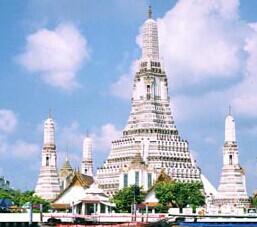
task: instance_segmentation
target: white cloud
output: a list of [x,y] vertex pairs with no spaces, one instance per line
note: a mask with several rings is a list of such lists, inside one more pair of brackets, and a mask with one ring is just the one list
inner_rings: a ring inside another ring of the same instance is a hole
[[244,129],[243,133],[245,133],[251,136],[252,136],[256,137],[257,135],[257,125],[253,125],[252,127],[247,127],[249,128]]
[[204,139],[205,143],[212,145],[217,143],[215,142],[217,142],[215,138],[209,136]]
[[256,65],[257,59],[257,23],[252,23],[254,24],[250,24],[250,27],[256,32],[254,32],[246,39],[246,43],[244,49],[248,54],[247,65],[247,69],[250,75],[257,75],[257,63]]
[[27,44],[26,42],[25,52],[18,56],[18,60],[22,66],[23,66],[31,73],[38,73],[43,75],[43,80],[50,85],[64,89],[72,89],[78,86],[76,79],[76,73],[81,66],[84,59],[89,57],[89,52],[86,40],[75,26],[71,24],[61,24],[53,30],[49,30],[45,28],[39,30],[35,33],[26,37]]
[[75,79],[76,76],[74,72],[68,71],[58,71],[60,72],[55,72],[47,74],[44,74],[43,77],[46,83],[47,83],[53,86],[59,87],[66,90],[74,89],[79,87],[79,85]]
[[65,126],[60,129],[57,136],[57,141],[60,146],[66,150],[68,145],[68,151],[70,147],[71,148],[73,149],[76,148],[82,151],[83,141],[83,135],[80,131],[79,128],[79,124],[76,120],[69,125],[70,126]]
[[237,77],[240,70],[242,45],[245,31],[248,25],[238,22],[238,8],[239,4],[238,0],[223,1],[219,0],[211,1],[200,0],[194,1],[180,0],[173,9],[166,13],[164,17],[158,20],[159,32],[160,52],[166,63],[165,65],[167,69],[168,75],[172,76],[172,87],[176,89],[185,86],[185,84],[193,84],[200,83],[204,80],[209,79],[216,79],[225,80],[230,78]]
[[133,91],[133,82],[134,76],[138,68],[138,64],[139,64],[138,60],[136,60],[132,62],[130,69],[130,72],[131,73],[122,75],[116,82],[110,85],[109,89],[111,93],[115,96],[125,99],[131,99]]
[[8,157],[14,156],[12,157],[16,158],[27,159],[32,159],[41,154],[40,146],[38,144],[34,143],[29,143],[25,141],[21,140],[17,140],[13,142],[10,142],[8,138],[4,135],[0,135],[0,154],[3,155],[8,155]]
[[230,95],[230,91],[213,91],[202,95],[194,97],[195,96],[190,96],[182,95],[174,97],[171,101],[171,105],[172,113],[176,121],[182,122],[189,121],[199,121],[199,125],[204,119],[209,118],[208,121],[212,122],[216,120],[218,117],[223,115],[228,109],[231,102],[232,96]]
[[1,110],[0,111],[0,152],[2,155],[6,155],[10,156],[11,155],[15,157],[21,158],[23,159],[32,158],[39,154],[40,153],[40,149],[38,145],[39,144],[29,143],[22,140],[17,140],[13,142],[10,141],[10,133],[14,132],[17,126],[18,122],[17,116],[14,112],[10,110],[3,109]]
[[103,125],[99,131],[95,133],[91,134],[91,136],[93,140],[93,149],[99,150],[102,151],[109,152],[111,147],[111,142],[112,140],[120,138],[122,134],[122,132],[116,129],[116,127],[112,124],[108,123],[108,124]]
[[7,139],[5,135],[0,135],[0,154],[2,154],[2,155],[8,152],[8,148]]
[[243,115],[247,115],[253,117],[257,117],[257,94],[256,90],[257,86],[257,63],[256,65],[257,59],[257,23],[249,25],[253,28],[253,33],[246,40],[244,50],[247,52],[248,56],[246,63],[246,67],[247,75],[242,83],[238,85],[235,89],[233,103],[233,105],[238,113]]
[[9,148],[8,148],[14,156],[18,157],[23,159],[32,158],[36,156],[41,154],[40,148],[38,144],[30,143],[24,142],[26,141],[18,140],[13,144],[9,145]]
[[18,121],[18,120],[15,113],[14,112],[10,110],[3,109],[1,110],[0,111],[0,131],[4,132],[5,133],[10,133],[14,131],[17,125]]
[[129,74],[124,74],[126,75],[122,75],[117,82],[113,83],[110,87],[111,93],[116,96],[122,98],[126,99],[130,99],[132,97],[133,77],[133,76]]
[[237,96],[236,96],[233,101],[233,105],[235,108],[236,112],[242,115],[246,115],[250,116],[257,117],[257,94],[250,94],[242,95],[244,94]]

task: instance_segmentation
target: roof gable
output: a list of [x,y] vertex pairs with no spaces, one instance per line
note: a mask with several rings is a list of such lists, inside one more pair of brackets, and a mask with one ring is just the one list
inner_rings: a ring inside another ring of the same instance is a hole
[[152,186],[147,190],[147,194],[154,189],[155,185],[159,182],[175,182],[170,176],[165,173],[164,169],[162,169],[159,175]]
[[84,189],[89,188],[92,183],[94,183],[94,180],[92,176],[85,175],[80,173],[81,172],[75,172],[71,180],[71,181],[67,186],[53,201],[54,202],[56,201],[64,195],[71,187],[78,186],[83,188]]

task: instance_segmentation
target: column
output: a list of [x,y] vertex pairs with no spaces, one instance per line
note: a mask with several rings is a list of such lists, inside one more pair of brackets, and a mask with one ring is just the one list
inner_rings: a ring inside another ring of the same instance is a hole
[[97,214],[99,215],[101,212],[100,202],[99,204],[98,202],[97,207]]
[[72,202],[72,214],[73,216],[76,212],[76,209],[74,205],[74,202]]
[[85,215],[85,203],[86,202],[82,201],[82,210],[81,214],[84,215]]

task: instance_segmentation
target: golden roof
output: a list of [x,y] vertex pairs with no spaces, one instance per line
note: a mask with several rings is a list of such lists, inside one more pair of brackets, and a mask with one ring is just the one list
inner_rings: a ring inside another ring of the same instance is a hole
[[166,173],[164,169],[162,169],[159,175],[152,186],[147,190],[147,194],[153,189],[158,182],[168,182],[166,183],[170,182],[171,183],[175,181],[168,175]]
[[68,189],[75,185],[83,187],[84,189],[89,188],[92,183],[94,183],[94,180],[92,176],[85,175],[80,173],[81,172],[75,172],[71,181],[63,191],[51,202],[53,202],[57,201]]
[[71,166],[68,158],[67,157],[61,169],[60,170],[60,171],[65,170],[69,170],[73,171],[73,168]]

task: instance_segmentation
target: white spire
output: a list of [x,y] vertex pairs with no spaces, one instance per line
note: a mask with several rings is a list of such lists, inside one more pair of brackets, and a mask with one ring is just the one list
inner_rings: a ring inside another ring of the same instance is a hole
[[91,161],[92,157],[92,139],[88,136],[87,135],[84,139],[83,144],[83,158],[88,160],[90,159]]
[[143,26],[143,40],[142,55],[142,59],[143,61],[148,60],[158,61],[159,59],[159,54],[158,35],[158,31],[157,24],[152,18],[152,13],[151,6],[149,6],[148,18],[145,22]]
[[86,175],[93,176],[93,170],[92,153],[92,140],[87,134],[83,142],[83,154],[81,168],[81,173]]
[[49,111],[49,115],[47,119],[44,124],[44,145],[54,145],[55,143],[55,124],[52,118],[51,119],[51,115]]
[[223,164],[218,192],[215,198],[215,205],[228,206],[243,206],[248,207],[249,203],[248,197],[245,184],[245,178],[242,169],[239,164],[239,152],[238,147],[236,142],[235,127],[235,123],[234,119],[231,115],[231,107],[229,107],[229,112],[225,122],[225,142],[223,148]]
[[40,172],[37,184],[35,190],[35,194],[45,199],[53,200],[60,192],[61,191],[57,168],[57,156],[55,142],[55,124],[51,116],[50,112],[49,110],[49,114],[44,124],[44,143],[42,151],[42,162],[40,170]]
[[225,125],[225,142],[236,142],[236,136],[235,127],[235,123],[234,119],[231,115],[231,107],[229,107],[229,113],[227,117],[226,116]]

